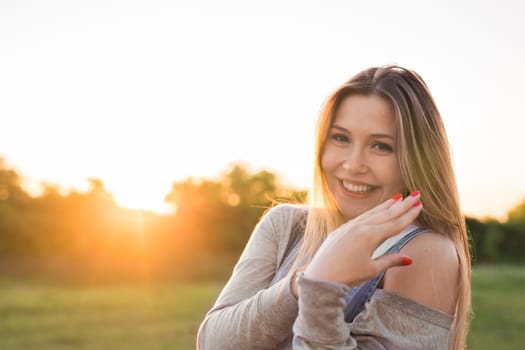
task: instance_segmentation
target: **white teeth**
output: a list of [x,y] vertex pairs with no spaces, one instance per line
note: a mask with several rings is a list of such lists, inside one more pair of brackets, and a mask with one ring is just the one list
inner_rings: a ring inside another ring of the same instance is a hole
[[360,193],[365,193],[371,191],[373,188],[373,186],[365,185],[357,185],[349,183],[345,181],[343,181],[343,185],[348,191]]

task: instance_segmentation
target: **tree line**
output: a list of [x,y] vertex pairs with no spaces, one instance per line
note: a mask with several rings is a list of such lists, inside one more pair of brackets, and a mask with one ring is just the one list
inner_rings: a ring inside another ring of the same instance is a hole
[[[275,174],[265,170],[253,172],[241,164],[236,164],[217,179],[200,179],[190,178],[174,183],[165,200],[175,205],[177,211],[168,215],[159,215],[152,212],[121,208],[99,179],[89,179],[90,189],[86,192],[72,191],[64,195],[55,185],[45,185],[42,195],[33,198],[22,187],[20,174],[6,166],[0,158],[0,273],[5,276],[75,280],[86,282],[125,280],[153,280],[179,278],[223,278],[228,275],[258,220],[268,208],[279,202],[304,202],[307,192],[284,186]],[[521,263],[525,260],[521,253],[525,248],[525,201],[509,212],[509,219],[504,222],[466,218],[472,245],[474,263],[490,262]]]

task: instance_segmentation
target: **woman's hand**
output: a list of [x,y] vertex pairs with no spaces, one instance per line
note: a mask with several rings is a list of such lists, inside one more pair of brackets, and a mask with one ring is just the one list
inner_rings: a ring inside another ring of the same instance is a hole
[[400,254],[388,254],[372,260],[372,254],[379,245],[387,239],[402,231],[416,219],[422,208],[419,191],[415,191],[403,200],[393,198],[347,222],[328,235],[305,270],[304,275],[311,278],[341,282],[351,286],[372,278],[381,272],[391,267],[409,265],[412,261],[410,257]]

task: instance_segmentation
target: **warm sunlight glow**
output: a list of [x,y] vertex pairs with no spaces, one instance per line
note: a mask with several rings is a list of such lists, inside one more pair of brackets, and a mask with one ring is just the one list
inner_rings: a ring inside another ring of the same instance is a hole
[[175,207],[171,204],[163,202],[157,198],[148,198],[137,196],[130,194],[124,194],[120,195],[114,194],[115,199],[119,205],[125,208],[130,209],[141,210],[145,210],[154,212],[158,214],[171,214],[175,211]]
[[174,212],[176,208],[172,204],[163,202],[162,199],[166,195],[153,192],[154,191],[149,192],[146,190],[140,190],[135,188],[125,191],[113,192],[113,195],[118,204],[123,207],[128,209],[152,211],[158,214],[170,214]]
[[[165,180],[164,182],[156,181],[145,181],[141,183],[139,179],[126,174],[127,169],[119,169],[100,177],[96,176],[91,178],[100,179],[103,183],[105,190],[111,194],[119,206],[128,209],[149,211],[159,214],[172,214],[176,211],[173,203],[165,203],[164,199],[170,190],[171,181]],[[62,167],[58,169],[61,175],[51,180],[42,180],[24,175],[22,185],[27,192],[32,196],[37,197],[44,193],[45,185],[56,187],[61,195],[66,195],[72,191],[83,193],[90,191],[88,177],[78,175],[74,176],[70,176],[66,167]],[[127,178],[128,181],[122,180]]]

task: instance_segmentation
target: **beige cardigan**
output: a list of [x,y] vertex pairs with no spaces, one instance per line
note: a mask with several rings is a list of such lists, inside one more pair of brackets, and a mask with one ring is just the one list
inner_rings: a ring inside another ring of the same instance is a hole
[[440,311],[378,288],[364,310],[350,323],[344,322],[343,309],[345,298],[351,288],[343,284],[311,279],[298,275],[298,301],[290,292],[290,269],[297,252],[297,247],[284,256],[290,236],[291,228],[299,207],[295,205],[281,204],[271,209],[259,222],[234,269],[233,274],[199,328],[197,343],[198,349],[386,349],[390,350],[433,349],[448,349],[453,317]]

